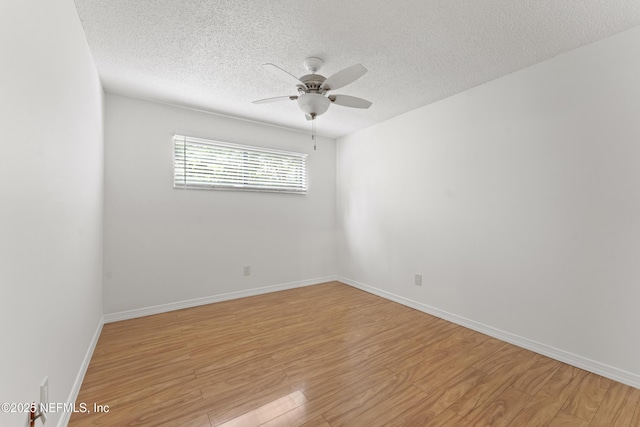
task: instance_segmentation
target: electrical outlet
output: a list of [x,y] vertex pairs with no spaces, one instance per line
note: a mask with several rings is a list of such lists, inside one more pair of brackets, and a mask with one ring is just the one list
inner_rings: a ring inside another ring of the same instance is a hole
[[422,286],[422,275],[420,274],[415,274],[415,285],[420,286]]
[[251,275],[251,267],[249,265],[245,265],[243,268],[243,270],[244,276],[248,276]]

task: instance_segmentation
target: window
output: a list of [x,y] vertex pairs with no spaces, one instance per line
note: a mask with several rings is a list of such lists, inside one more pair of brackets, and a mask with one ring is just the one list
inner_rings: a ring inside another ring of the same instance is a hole
[[174,139],[174,188],[238,190],[295,193],[305,194],[307,190],[306,179],[306,154],[281,151],[176,135]]

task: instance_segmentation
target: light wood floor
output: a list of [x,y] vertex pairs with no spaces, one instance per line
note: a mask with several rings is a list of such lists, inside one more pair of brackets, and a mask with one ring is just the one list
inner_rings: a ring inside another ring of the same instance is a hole
[[109,413],[73,414],[69,426],[258,426],[423,426],[507,425],[512,426],[640,426],[639,390],[539,355],[339,283],[330,283],[209,305],[105,325],[81,389],[77,403],[109,405]]

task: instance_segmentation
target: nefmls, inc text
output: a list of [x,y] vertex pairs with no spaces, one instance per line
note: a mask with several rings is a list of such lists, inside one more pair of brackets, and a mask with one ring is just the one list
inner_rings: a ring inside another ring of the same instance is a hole
[[61,403],[59,402],[55,403],[51,402],[47,404],[39,404],[39,408],[40,412],[48,413],[67,412],[80,413],[84,413],[99,412],[106,413],[110,411],[109,405],[103,405],[96,403],[90,405],[84,402],[75,403]]

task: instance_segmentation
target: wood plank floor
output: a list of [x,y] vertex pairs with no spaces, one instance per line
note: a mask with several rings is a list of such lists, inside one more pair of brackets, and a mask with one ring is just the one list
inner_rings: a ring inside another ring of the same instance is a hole
[[303,426],[589,426],[640,426],[640,391],[342,284],[334,282],[230,301],[105,325],[86,375],[77,402],[110,406],[108,413],[73,414],[69,426]]

